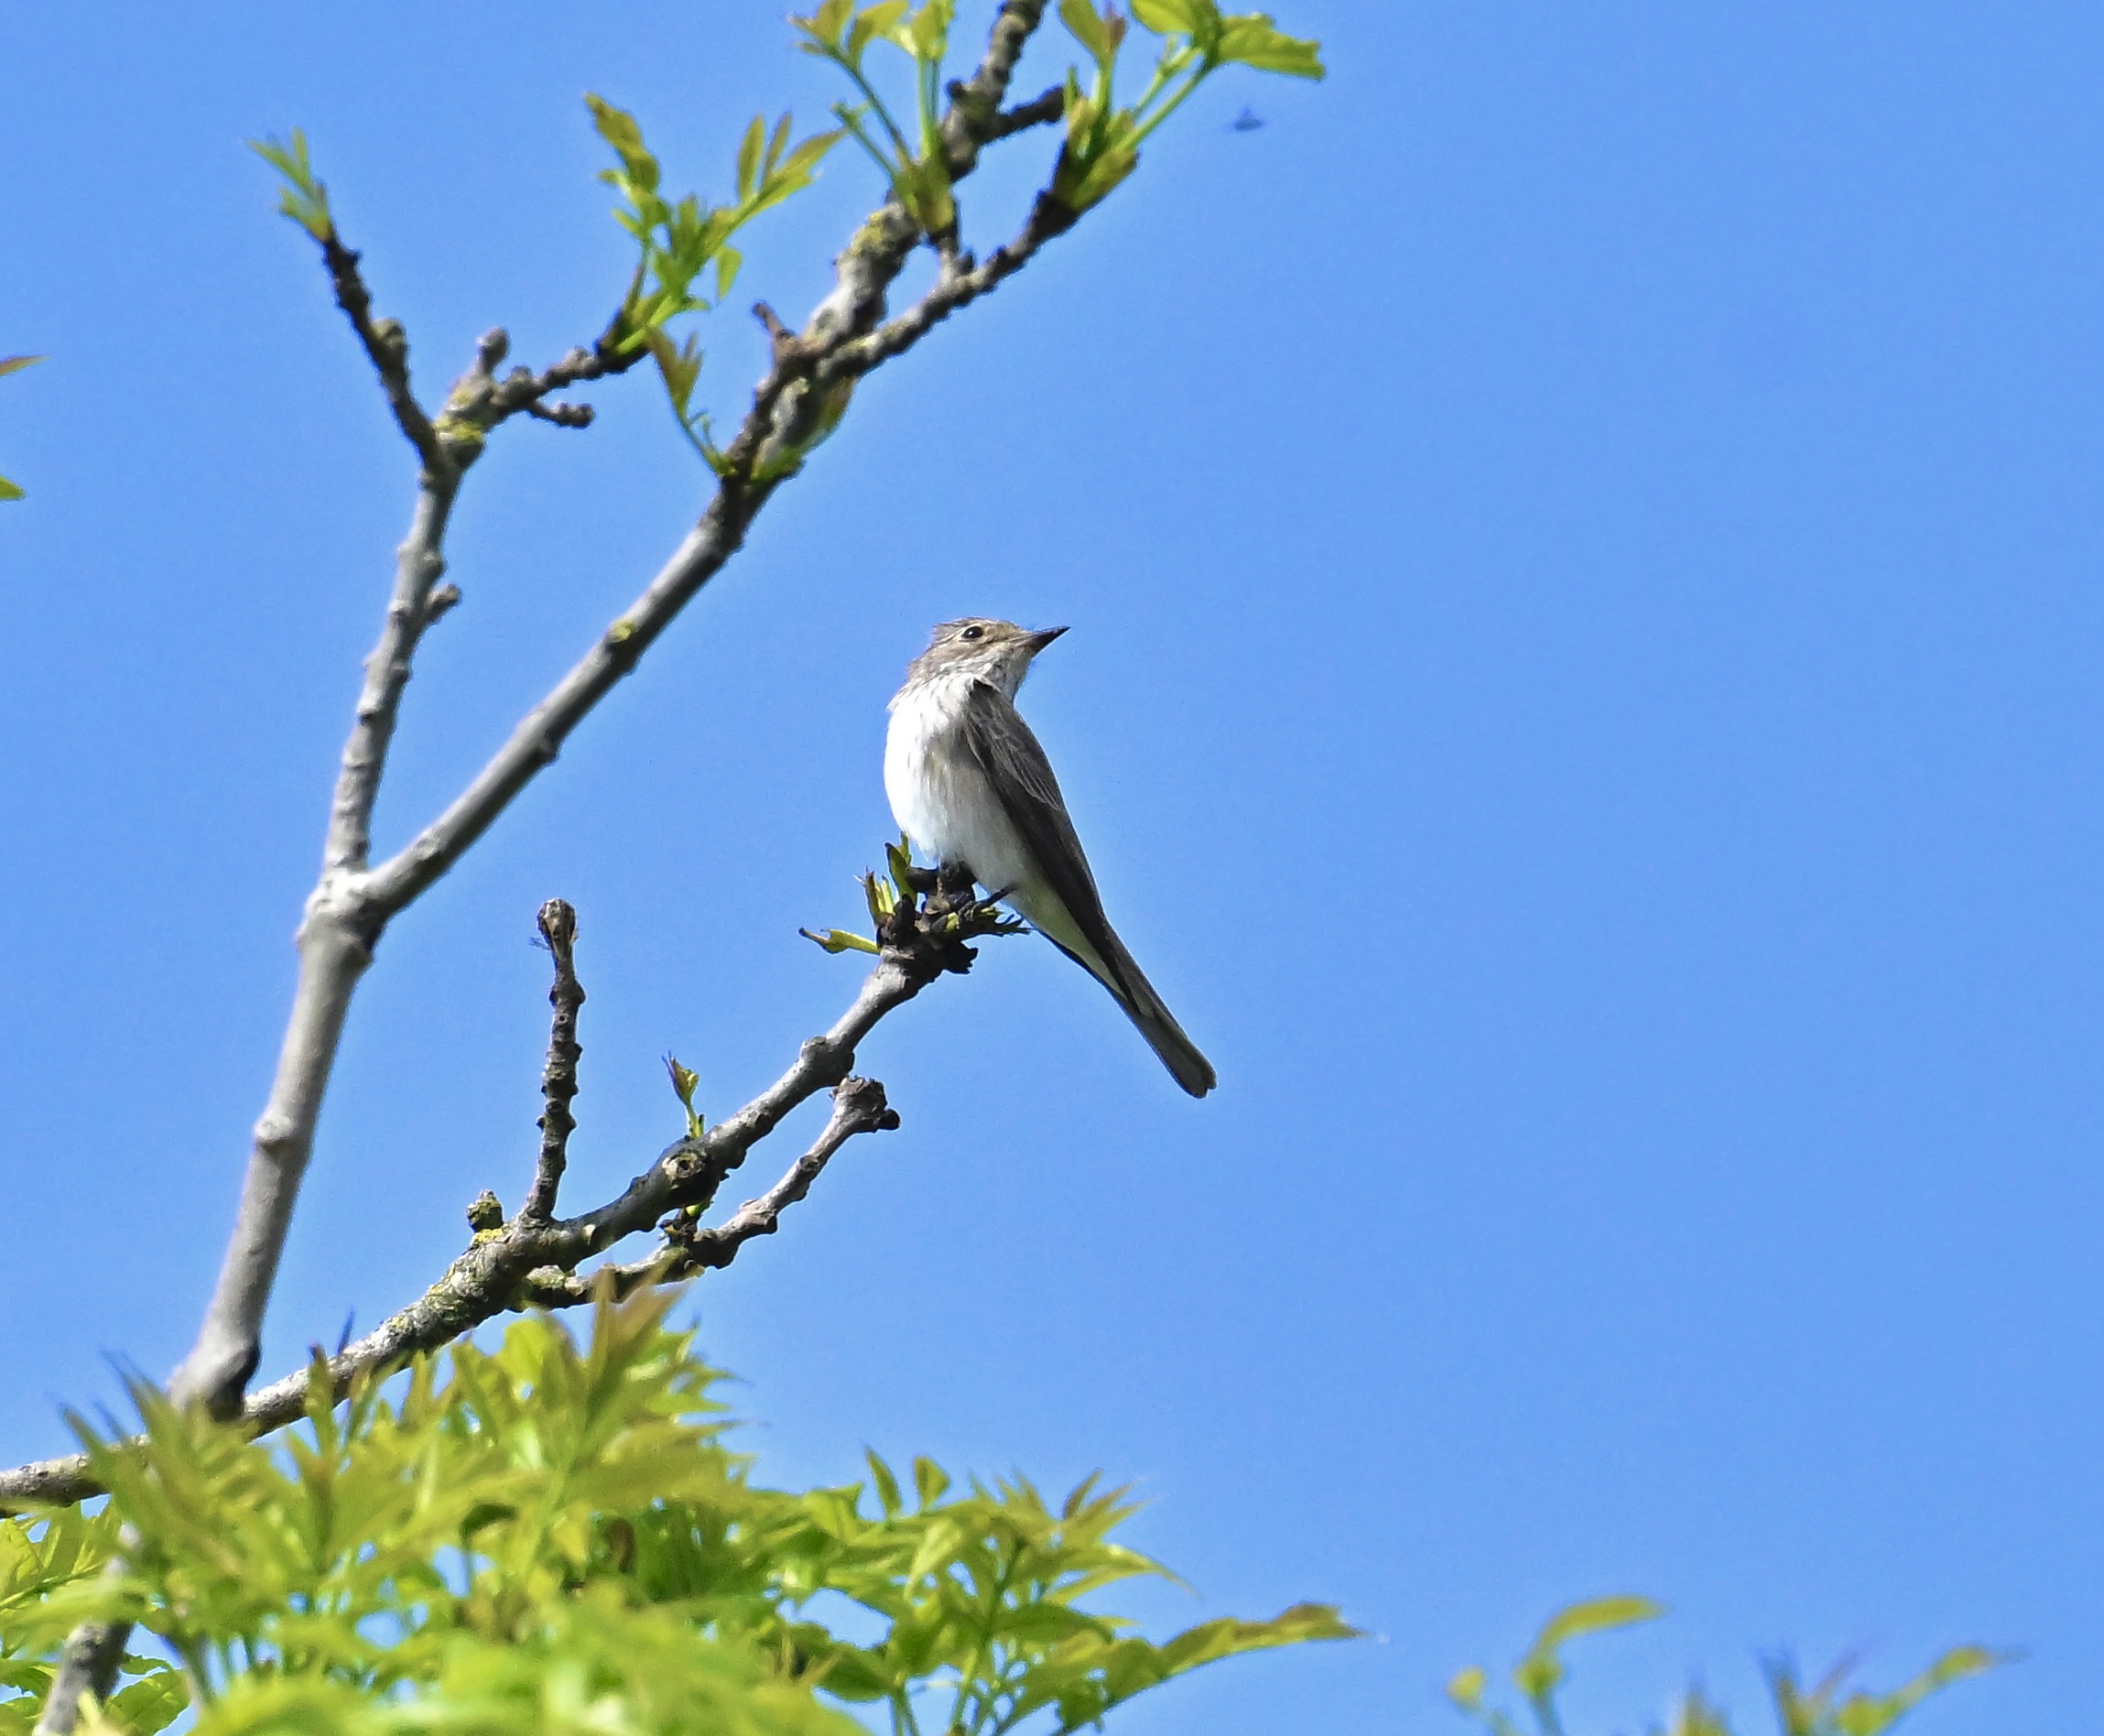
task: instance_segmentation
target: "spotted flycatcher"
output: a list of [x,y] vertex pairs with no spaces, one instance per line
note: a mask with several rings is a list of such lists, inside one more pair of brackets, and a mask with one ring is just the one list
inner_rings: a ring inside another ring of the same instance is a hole
[[1044,750],[1013,703],[1033,658],[1067,629],[1031,632],[1002,620],[965,619],[937,626],[929,648],[910,666],[906,683],[892,700],[884,764],[886,791],[897,823],[922,850],[953,871],[964,871],[1103,983],[1186,1092],[1201,1097],[1217,1083],[1214,1069],[1178,1025],[1109,924],[1090,867]]

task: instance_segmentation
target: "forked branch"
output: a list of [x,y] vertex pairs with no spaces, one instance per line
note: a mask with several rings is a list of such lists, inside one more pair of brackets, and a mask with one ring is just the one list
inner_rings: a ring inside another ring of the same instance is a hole
[[[1013,931],[1012,925],[967,893],[903,899],[880,926],[880,953],[851,1004],[828,1031],[803,1043],[794,1061],[772,1085],[699,1136],[675,1141],[614,1199],[569,1219],[536,1218],[523,1210],[508,1222],[490,1222],[421,1297],[327,1361],[339,1394],[361,1373],[390,1367],[418,1352],[435,1350],[504,1311],[530,1306],[562,1307],[590,1300],[593,1275],[578,1268],[631,1235],[662,1230],[666,1238],[657,1253],[612,1269],[619,1291],[728,1265],[745,1242],[773,1231],[783,1210],[803,1198],[832,1156],[853,1135],[898,1125],[879,1082],[850,1077],[858,1047],[883,1019],[945,974],[968,972],[976,955],[971,940]],[[725,1181],[795,1108],[828,1089],[833,1091],[832,1113],[818,1140],[764,1197],[749,1202],[719,1229],[700,1225]],[[101,1492],[81,1454],[0,1470],[0,1514],[85,1500]],[[248,1431],[264,1434],[303,1415],[309,1376],[303,1367],[250,1394],[237,1414]],[[477,1201],[470,1219],[479,1226],[486,1201]]]

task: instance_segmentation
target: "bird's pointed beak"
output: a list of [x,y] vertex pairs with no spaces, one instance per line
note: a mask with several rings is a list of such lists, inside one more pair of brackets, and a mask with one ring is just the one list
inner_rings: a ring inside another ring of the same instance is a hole
[[1025,640],[1033,657],[1041,652],[1068,630],[1065,625],[1029,634]]

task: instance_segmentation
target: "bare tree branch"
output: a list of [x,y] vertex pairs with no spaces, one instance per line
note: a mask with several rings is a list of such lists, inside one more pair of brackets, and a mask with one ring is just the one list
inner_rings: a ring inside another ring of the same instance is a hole
[[436,461],[423,470],[410,530],[397,552],[396,581],[378,643],[366,661],[363,686],[342,760],[325,839],[321,876],[309,900],[297,938],[299,967],[294,1003],[269,1099],[258,1121],[236,1222],[197,1340],[170,1383],[179,1400],[201,1399],[222,1415],[230,1410],[255,1363],[260,1329],[355,983],[369,965],[379,931],[362,885],[370,843],[371,818],[416,649],[432,618],[433,588],[445,569],[441,544],[461,476],[434,438]]
[[[328,1360],[336,1393],[342,1394],[354,1378],[443,1345],[501,1313],[527,1306],[565,1307],[590,1300],[591,1278],[574,1275],[580,1264],[677,1212],[680,1237],[697,1252],[694,1258],[676,1241],[650,1258],[613,1268],[621,1289],[728,1264],[743,1242],[769,1231],[783,1208],[804,1196],[830,1156],[852,1134],[897,1125],[878,1083],[849,1079],[858,1046],[884,1018],[946,973],[966,973],[977,954],[969,941],[1000,931],[992,907],[971,901],[968,891],[901,903],[881,932],[882,952],[848,1008],[828,1031],[801,1044],[797,1058],[772,1085],[699,1137],[677,1140],[614,1199],[567,1221],[536,1220],[524,1211],[506,1224],[487,1194],[469,1209],[475,1240],[422,1297]],[[819,1139],[767,1194],[747,1205],[719,1231],[691,1228],[694,1214],[707,1211],[726,1179],[791,1111],[829,1087],[835,1090],[833,1114]],[[83,1500],[103,1492],[87,1473],[85,1456],[71,1455],[0,1470],[0,1514]],[[308,1374],[303,1367],[250,1394],[237,1414],[245,1429],[261,1435],[296,1419],[305,1411]]]
[[745,1202],[724,1225],[707,1229],[673,1226],[667,1236],[682,1255],[667,1277],[682,1276],[686,1271],[728,1267],[743,1243],[755,1236],[775,1234],[782,1210],[804,1199],[833,1155],[854,1134],[897,1129],[899,1114],[888,1106],[883,1084],[875,1080],[849,1077],[833,1089],[833,1112],[817,1141],[763,1197]]
[[554,1011],[544,1073],[544,1112],[539,1122],[542,1140],[535,1181],[520,1216],[544,1221],[552,1215],[567,1159],[567,1141],[576,1123],[569,1107],[579,1090],[577,1068],[582,1050],[575,1034],[579,1010],[587,997],[574,970],[575,911],[567,902],[556,898],[544,904],[537,917],[537,927],[555,961],[555,981],[548,995]]
[[[70,1633],[60,1652],[51,1685],[33,1736],[70,1736],[78,1723],[80,1702],[88,1692],[105,1698],[116,1677],[130,1632],[129,1623],[81,1623]],[[105,1579],[116,1579],[125,1570],[122,1556],[112,1559],[103,1570]],[[136,1537],[128,1525],[123,1528],[119,1538],[126,1550],[136,1546]]]
[[449,469],[436,429],[414,396],[407,370],[407,339],[398,320],[373,319],[370,295],[359,271],[360,255],[343,244],[331,225],[319,239],[339,306],[346,315],[374,366],[396,422],[429,471]]
[[943,123],[944,140],[949,151],[953,180],[971,170],[982,146],[1005,134],[997,131],[1000,108],[1025,45],[1042,21],[1046,0],[1004,0],[989,34],[988,47],[972,78],[949,85],[949,107]]
[[1001,112],[987,130],[986,143],[993,143],[1038,125],[1050,124],[1061,120],[1065,112],[1065,91],[1063,86],[1052,86],[1036,98]]
[[906,312],[864,336],[835,347],[815,372],[818,384],[859,377],[911,348],[936,325],[986,293],[1024,266],[1046,243],[1073,227],[1079,217],[1049,194],[1040,194],[1021,233],[997,250],[982,264],[975,264],[969,254],[956,255],[924,298]]

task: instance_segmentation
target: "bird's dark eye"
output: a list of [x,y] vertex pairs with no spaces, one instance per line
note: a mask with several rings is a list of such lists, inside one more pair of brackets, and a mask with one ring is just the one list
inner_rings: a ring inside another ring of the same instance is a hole
[[981,638],[983,635],[983,628],[976,624],[964,628],[960,636],[964,640],[970,641]]

